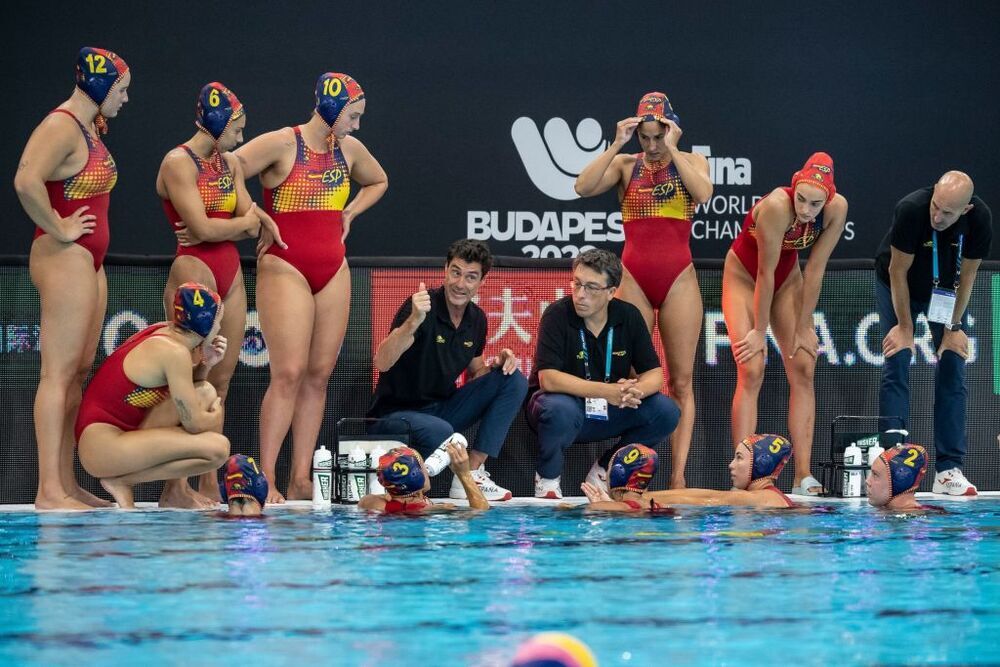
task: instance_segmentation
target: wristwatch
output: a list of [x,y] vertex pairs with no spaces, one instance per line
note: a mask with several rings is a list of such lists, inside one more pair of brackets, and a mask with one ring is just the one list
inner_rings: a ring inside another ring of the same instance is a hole
[[955,322],[948,325],[947,329],[952,332],[961,330],[962,328],[962,323],[960,320],[959,322]]

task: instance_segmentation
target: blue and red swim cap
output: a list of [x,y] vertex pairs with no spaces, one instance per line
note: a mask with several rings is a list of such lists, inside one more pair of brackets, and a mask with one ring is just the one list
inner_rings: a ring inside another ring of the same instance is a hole
[[223,467],[223,479],[219,485],[222,502],[227,503],[236,498],[244,498],[256,500],[263,509],[268,493],[269,485],[266,477],[259,469],[253,458],[240,454],[236,454],[231,456]]
[[390,495],[398,497],[410,496],[423,490],[426,479],[421,464],[422,458],[418,452],[408,447],[398,447],[391,450],[379,458],[377,475],[380,483]]
[[884,451],[879,457],[887,464],[891,481],[891,495],[890,499],[903,494],[916,492],[927,470],[927,457],[926,450],[920,445],[905,443]]
[[243,116],[245,112],[242,104],[234,93],[220,82],[213,82],[204,86],[201,90],[198,100],[195,123],[198,128],[211,136],[217,142],[230,125]]
[[781,436],[766,434],[754,434],[741,441],[738,446],[743,446],[749,451],[752,462],[750,482],[765,478],[776,480],[792,454],[792,447],[791,442]]
[[76,65],[76,87],[86,94],[99,108],[113,89],[121,80],[129,70],[127,63],[115,53],[104,49],[93,47],[83,47],[79,52]]
[[359,101],[366,97],[361,87],[353,78],[346,74],[334,72],[328,72],[323,74],[318,78],[315,89],[315,110],[328,126],[332,128],[343,111],[349,104]]
[[608,481],[610,490],[625,490],[641,493],[645,491],[657,469],[658,461],[658,455],[652,448],[639,444],[631,444],[617,450],[612,458],[608,468]]
[[657,121],[663,123],[667,120],[669,120],[680,126],[680,120],[678,115],[674,111],[666,94],[659,92],[651,92],[644,95],[637,108],[636,115],[644,121]]
[[189,282],[181,285],[177,288],[174,298],[174,323],[181,328],[191,331],[203,337],[207,337],[211,331],[217,317],[221,316],[222,306],[222,299],[217,293],[205,286],[194,282]]

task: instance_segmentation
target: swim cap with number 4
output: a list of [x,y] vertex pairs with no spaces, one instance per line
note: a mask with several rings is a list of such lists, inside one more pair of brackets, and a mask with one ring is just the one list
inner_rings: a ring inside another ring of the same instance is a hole
[[205,286],[197,283],[189,282],[178,287],[174,299],[174,323],[181,328],[191,331],[203,337],[207,337],[222,309],[222,299],[217,293]]

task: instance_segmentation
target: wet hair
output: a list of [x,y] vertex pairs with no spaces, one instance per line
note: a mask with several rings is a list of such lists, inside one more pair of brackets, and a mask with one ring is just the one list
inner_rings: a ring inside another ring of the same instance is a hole
[[453,259],[457,258],[468,263],[479,263],[482,270],[482,277],[485,277],[491,268],[493,259],[489,247],[484,243],[480,241],[469,239],[463,239],[453,242],[448,250],[446,261],[446,266],[450,264]]
[[607,279],[609,287],[617,287],[621,284],[622,272],[622,265],[620,259],[609,251],[595,248],[586,251],[577,256],[573,261],[572,267],[574,270],[581,265],[596,272],[603,274]]

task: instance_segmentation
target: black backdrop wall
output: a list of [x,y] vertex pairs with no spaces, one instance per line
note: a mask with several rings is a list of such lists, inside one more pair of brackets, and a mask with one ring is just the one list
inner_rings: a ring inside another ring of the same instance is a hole
[[[86,43],[116,50],[132,65],[131,100],[106,138],[122,173],[112,199],[112,253],[167,254],[173,243],[152,186],[162,154],[190,136],[197,90],[209,80],[221,80],[237,92],[249,110],[248,136],[308,119],[314,80],[324,70],[346,71],[363,83],[369,104],[359,135],[391,176],[386,198],[356,223],[348,244],[349,255],[438,256],[449,241],[466,235],[491,239],[496,253],[517,256],[571,256],[584,244],[619,249],[622,238],[614,194],[590,200],[570,200],[573,177],[649,89],[667,91],[683,122],[682,147],[711,154],[716,197],[696,215],[694,255],[721,259],[752,199],[783,183],[813,150],[826,150],[836,158],[838,186],[851,202],[850,227],[834,257],[869,257],[887,226],[895,200],[954,167],[970,172],[986,202],[1000,208],[1000,179],[995,158],[1000,120],[1000,38],[1000,4],[987,2],[831,3],[511,3],[149,2],[104,1],[95,5],[62,2],[22,3],[7,8],[1,30],[5,51],[1,172],[10,183],[24,142],[41,117],[70,94],[75,51]],[[0,209],[8,212],[0,254],[26,254],[33,231],[10,186],[0,188]]]

